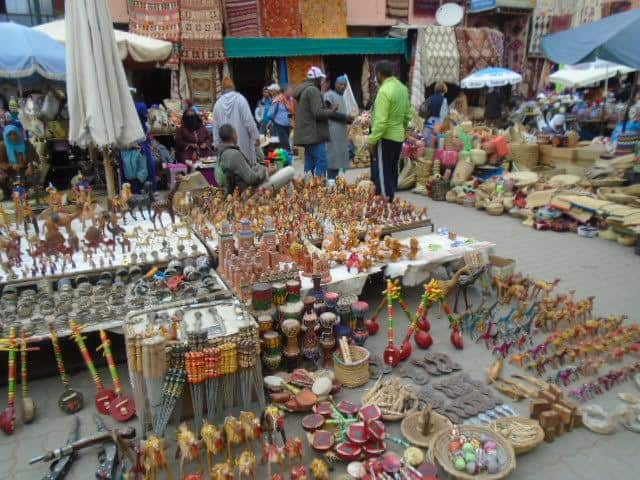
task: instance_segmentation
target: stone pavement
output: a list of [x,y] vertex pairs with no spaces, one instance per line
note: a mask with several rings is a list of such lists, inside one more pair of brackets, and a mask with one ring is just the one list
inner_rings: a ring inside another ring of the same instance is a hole
[[[537,279],[561,278],[560,289],[566,291],[575,288],[577,297],[596,295],[596,314],[628,313],[635,322],[640,305],[639,272],[640,258],[634,254],[632,249],[599,239],[585,239],[569,233],[538,232],[507,216],[493,217],[473,209],[441,202],[432,202],[424,197],[402,193],[420,206],[427,205],[436,227],[447,226],[462,235],[495,242],[497,255],[517,259],[517,268]],[[605,478],[620,479],[638,478],[633,472],[637,465],[639,437],[619,427],[614,435],[605,437],[594,434],[582,428],[561,437],[551,444],[545,443],[532,453],[519,457],[516,472],[509,478],[528,479],[568,480]],[[15,434],[10,437],[0,433],[0,479],[36,480],[42,477],[46,469],[44,464],[29,466],[27,460],[47,449],[59,447],[65,442],[71,422],[56,406],[61,387],[57,377],[31,382],[31,394],[37,403],[38,412],[35,423],[25,426],[18,420]],[[484,378],[484,371],[492,361],[491,353],[465,338],[465,348],[461,353],[450,346],[446,319],[433,313],[430,317],[435,343],[431,350],[447,352],[463,365],[466,371],[476,378]],[[86,408],[79,414],[82,418],[81,435],[88,435],[96,431],[92,420],[94,391],[89,375],[85,372],[73,376],[72,383],[85,394]],[[66,478],[72,480],[87,480],[94,477],[97,449],[93,448],[83,452]],[[615,396],[618,391],[639,393],[630,381],[591,401],[612,410],[620,401]],[[367,347],[381,353],[386,343],[386,317],[381,315],[381,333],[368,340]],[[364,297],[373,307],[380,299],[381,282],[372,282],[365,287]],[[288,436],[300,435],[299,416],[287,416]],[[415,309],[421,290],[417,288],[405,292],[410,308]],[[397,319],[396,337],[402,339],[407,327],[407,321],[400,312]],[[358,401],[362,392],[357,389],[338,394],[337,398]],[[527,415],[526,401],[512,406],[522,414]],[[388,424],[392,434],[399,434],[399,424]],[[339,478],[345,470],[337,468],[332,478]],[[307,462],[313,457],[305,442]],[[0,398],[6,399],[6,389],[0,389]],[[261,470],[257,478],[266,479],[266,472]],[[125,369],[122,364],[119,371],[124,378]],[[389,444],[390,449],[400,451],[395,445]],[[6,361],[6,354],[0,354],[1,361]],[[505,375],[515,370],[509,367]],[[477,305],[477,295],[472,298]],[[105,419],[112,426],[111,419]]]

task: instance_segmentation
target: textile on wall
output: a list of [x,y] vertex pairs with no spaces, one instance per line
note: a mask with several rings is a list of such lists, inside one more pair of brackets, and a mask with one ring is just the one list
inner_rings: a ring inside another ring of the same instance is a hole
[[440,5],[440,0],[414,0],[413,11],[414,15],[425,16],[435,16],[436,12]]
[[300,0],[300,10],[303,36],[310,38],[347,38],[346,10],[346,0]]
[[367,57],[365,57],[363,63],[361,78],[362,100],[366,109],[368,107],[370,102],[369,81],[369,62]]
[[573,17],[572,26],[574,28],[587,23],[591,23],[595,21],[600,20],[602,12],[601,4],[601,0],[578,0],[575,13]]
[[603,2],[601,7],[602,17],[605,17],[625,12],[632,9],[634,6],[632,1],[628,0],[612,0]]
[[258,0],[224,0],[224,11],[226,31],[226,36],[231,37],[259,37],[261,34],[260,21],[260,10]]
[[197,105],[201,105],[207,108],[211,108],[218,96],[220,80],[219,66],[216,64],[206,66],[194,65],[186,65],[185,68],[191,100]]
[[525,69],[526,59],[526,50],[529,27],[529,19],[525,16],[516,16],[505,22],[504,33],[504,65],[508,68],[519,73],[523,73]]
[[289,83],[293,85],[298,85],[306,80],[307,72],[311,66],[321,66],[321,56],[305,56],[303,57],[289,57],[286,59],[287,63],[287,71]]
[[391,57],[382,55],[368,56],[369,78],[369,98],[372,105],[377,94],[378,86],[375,71],[376,66],[380,61],[386,60],[390,62],[394,76],[400,79],[402,65],[401,60],[396,57]]
[[549,30],[549,34],[557,33],[571,28],[571,26],[573,15],[569,14],[564,14],[560,15],[555,15],[551,16]]
[[460,55],[456,39],[456,35],[452,27],[430,25],[425,28],[424,41],[419,46],[422,50],[421,54],[422,72],[425,86],[428,86],[438,81],[459,85],[460,80]]
[[409,0],[386,0],[386,16],[389,18],[408,19],[409,9]]
[[474,72],[497,64],[498,60],[496,50],[490,42],[487,29],[483,28],[455,28],[455,34],[457,41],[460,59],[460,77],[464,78]]
[[134,33],[153,38],[175,42],[179,41],[180,35],[180,8],[178,0],[133,0],[130,5],[130,17],[129,30]]
[[504,57],[505,53],[504,46],[504,37],[503,33],[495,29],[485,28],[487,35],[487,37],[495,52],[497,60],[497,63],[493,66],[500,66],[500,67],[504,65]]
[[529,48],[529,57],[542,57],[543,55],[540,47],[542,38],[549,33],[551,16],[544,14],[536,15],[532,18],[530,43]]
[[302,29],[300,17],[299,0],[261,0],[261,21],[264,36],[271,37],[302,37]]
[[222,14],[220,6],[220,0],[181,0],[180,22],[181,30],[181,61],[186,64],[211,64],[225,61],[224,50],[222,39]]
[[[416,48],[415,53],[410,86],[410,97],[411,103],[414,108],[418,109],[425,99],[425,93],[424,80],[422,68],[422,62],[423,48]],[[417,47],[424,44],[424,30],[419,29],[417,39]]]

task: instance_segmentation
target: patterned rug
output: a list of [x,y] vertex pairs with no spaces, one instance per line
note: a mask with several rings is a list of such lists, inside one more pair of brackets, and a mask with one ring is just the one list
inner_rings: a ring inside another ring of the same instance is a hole
[[497,54],[495,49],[489,39],[487,29],[481,28],[455,28],[455,34],[457,41],[460,58],[460,77],[464,78],[476,71],[492,66],[495,66],[498,62]]
[[264,35],[268,37],[298,37],[302,36],[302,30],[298,0],[261,0],[261,21]]
[[505,53],[504,44],[504,37],[503,33],[495,29],[485,28],[487,35],[487,37],[495,52],[496,56],[497,62],[494,66],[504,66],[504,57]]
[[291,85],[298,85],[306,80],[306,76],[307,72],[311,66],[321,66],[321,58],[318,56],[307,56],[303,57],[286,57],[288,80]]
[[182,62],[188,64],[207,64],[225,61],[224,50],[222,39],[222,14],[219,0],[181,0],[181,26]]
[[415,15],[430,16],[434,16],[436,12],[440,5],[440,0],[414,0],[414,8],[413,12]]
[[259,7],[258,0],[224,0],[226,36],[231,37],[257,37],[261,35]]
[[557,33],[571,28],[571,26],[573,15],[569,14],[565,14],[561,15],[554,15],[551,17],[549,29],[549,34]]
[[180,36],[180,9],[178,0],[166,1],[168,0],[132,0],[130,7],[130,17],[129,30],[134,33],[153,38],[177,42]]
[[386,0],[386,16],[389,18],[407,19],[409,11],[409,0]]
[[456,35],[452,27],[446,27],[430,25],[425,28],[424,42],[420,45],[421,51],[422,74],[425,85],[428,86],[438,81],[442,81],[448,83],[458,85],[460,81],[460,56],[456,39]]
[[576,8],[576,12],[573,17],[572,26],[574,28],[584,24],[593,22],[599,20],[601,17],[602,11],[601,4],[601,0],[578,0]]
[[528,36],[529,22],[528,18],[523,16],[515,16],[506,22],[504,27],[505,33],[504,44],[505,42],[505,61],[504,65],[508,68],[519,73],[523,73],[525,68],[526,58],[526,49]]
[[302,26],[302,32],[304,37],[315,38],[347,38],[346,12],[346,0],[326,0],[322,1],[314,0],[300,0],[300,7]]
[[550,16],[546,15],[538,15],[533,17],[531,27],[531,35],[529,49],[529,57],[539,57],[543,56],[540,46],[542,38],[549,33],[550,25]]
[[187,65],[185,68],[191,99],[196,105],[200,105],[209,109],[217,97],[217,86],[219,74],[218,65],[198,66],[200,65]]

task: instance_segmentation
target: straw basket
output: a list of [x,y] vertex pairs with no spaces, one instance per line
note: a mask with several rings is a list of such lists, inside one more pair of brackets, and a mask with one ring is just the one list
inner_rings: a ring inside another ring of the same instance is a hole
[[348,388],[356,388],[366,384],[370,380],[369,363],[370,354],[368,350],[362,347],[351,345],[350,350],[352,360],[352,364],[345,364],[340,351],[338,350],[333,354],[334,368],[336,379],[344,386]]
[[497,256],[493,255],[489,255],[489,259],[490,271],[491,277],[497,277],[503,279],[505,279],[512,275],[515,271],[516,262],[512,259]]
[[536,167],[537,167],[539,159],[539,147],[537,144],[517,143],[510,143],[511,153],[508,158],[512,160],[516,164],[519,169],[524,169],[531,170]]
[[433,160],[428,160],[423,158],[415,161],[416,169],[416,186],[413,193],[425,194],[427,193],[426,186],[427,182],[432,170]]
[[513,417],[507,417],[496,420],[489,425],[491,429],[509,441],[513,447],[516,455],[522,455],[534,449],[544,441],[544,431],[537,420],[524,417],[515,416]]
[[493,216],[499,216],[503,214],[504,212],[504,207],[502,203],[503,202],[499,202],[493,201],[488,204],[487,204],[485,208],[488,214],[492,215]]
[[446,194],[449,189],[449,183],[442,178],[435,178],[431,183],[431,198],[435,201],[446,201]]
[[516,468],[516,459],[514,449],[509,442],[503,437],[487,427],[470,425],[462,425],[458,427],[461,433],[467,436],[479,437],[481,434],[491,438],[496,443],[497,447],[503,451],[507,459],[500,472],[493,474],[483,473],[472,475],[456,470],[450,458],[449,448],[450,438],[450,431],[446,430],[439,432],[433,442],[433,455],[438,464],[453,478],[461,480],[499,480],[507,477]]

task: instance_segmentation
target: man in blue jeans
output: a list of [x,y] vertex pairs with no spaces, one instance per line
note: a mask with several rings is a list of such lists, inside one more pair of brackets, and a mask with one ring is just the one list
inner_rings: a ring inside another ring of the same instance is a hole
[[338,112],[329,108],[325,108],[320,89],[322,80],[326,77],[319,67],[312,66],[307,73],[307,80],[296,88],[294,96],[297,102],[296,119],[294,134],[294,145],[305,147],[305,158],[304,169],[305,173],[311,173],[317,176],[326,176],[328,159],[327,149],[325,143],[330,140],[329,127],[329,120],[346,123],[352,123],[353,117]]

